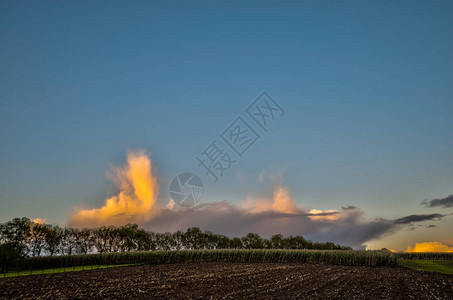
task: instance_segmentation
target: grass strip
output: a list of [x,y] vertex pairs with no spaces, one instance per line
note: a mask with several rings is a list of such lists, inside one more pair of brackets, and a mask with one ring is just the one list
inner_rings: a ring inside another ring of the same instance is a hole
[[436,272],[453,275],[453,261],[437,260],[402,260],[399,262],[401,266],[412,269],[419,270],[427,271]]
[[4,273],[0,274],[0,278],[5,278],[25,276],[36,275],[50,274],[70,272],[89,270],[104,269],[109,268],[129,266],[134,266],[139,264],[121,264],[117,265],[95,265],[79,266],[60,268],[54,268],[38,270],[38,269],[33,270],[9,271],[8,273]]

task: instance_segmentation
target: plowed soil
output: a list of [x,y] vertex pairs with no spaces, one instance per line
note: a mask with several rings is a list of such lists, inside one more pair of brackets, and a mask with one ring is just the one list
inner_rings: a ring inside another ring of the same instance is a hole
[[265,298],[284,299],[292,298],[319,299],[453,299],[453,276],[398,268],[361,267],[312,264],[289,264],[267,263],[255,264],[215,263],[203,263],[199,264],[179,264],[148,266],[137,266],[43,275],[39,275],[0,279],[0,298],[16,299],[21,298],[48,299],[139,298],[171,299],[192,298],[236,299],[249,298],[261,299]]

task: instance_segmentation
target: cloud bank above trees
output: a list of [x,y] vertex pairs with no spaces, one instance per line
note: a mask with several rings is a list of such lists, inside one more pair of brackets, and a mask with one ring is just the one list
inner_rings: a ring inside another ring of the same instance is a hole
[[350,246],[357,249],[363,249],[368,241],[379,238],[396,231],[406,225],[418,222],[438,220],[445,216],[440,214],[420,215],[412,215],[394,220],[388,220],[381,218],[366,218],[364,211],[357,207],[350,206],[323,211],[315,208],[305,209],[298,206],[288,186],[284,186],[281,182],[273,185],[273,193],[267,197],[256,198],[250,195],[246,196],[244,201],[238,204],[233,204],[226,201],[210,203],[206,202],[191,208],[181,208],[171,204],[164,207],[157,201],[159,186],[156,173],[152,167],[151,159],[143,150],[128,152],[127,163],[122,167],[114,168],[109,177],[113,180],[119,191],[117,195],[106,199],[103,207],[86,209],[80,208],[74,208],[74,213],[70,216],[69,225],[77,227],[95,227],[105,225],[124,225],[130,223],[135,223],[149,230],[156,232],[172,232],[194,226],[210,231],[230,236],[243,236],[250,232],[254,232],[266,237],[276,234],[291,235],[303,235],[308,238],[317,241],[329,241]]

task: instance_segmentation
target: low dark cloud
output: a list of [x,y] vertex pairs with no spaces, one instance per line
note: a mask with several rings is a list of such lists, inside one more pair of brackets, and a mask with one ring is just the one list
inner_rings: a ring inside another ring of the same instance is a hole
[[338,214],[338,218],[334,220],[315,220],[311,218],[315,215],[304,211],[297,214],[280,213],[271,211],[259,213],[251,213],[227,202],[206,203],[194,208],[184,209],[165,209],[158,215],[144,225],[146,229],[158,232],[184,230],[193,226],[232,237],[237,236],[244,236],[251,231],[267,238],[275,234],[292,235],[301,235],[308,239],[321,242],[328,241],[350,246],[356,249],[364,249],[367,241],[378,238],[390,232],[397,225],[391,221],[379,218],[375,219],[368,219],[364,217],[364,212],[359,208],[349,206],[334,214],[328,213],[317,214],[314,216],[325,216]]
[[347,221],[340,221],[325,231],[317,231],[306,235],[307,238],[316,241],[327,242],[329,241],[340,244],[346,244],[356,249],[365,249],[368,241],[374,240],[393,233],[397,225],[390,221],[379,218],[372,220],[360,218]]
[[[183,209],[164,209],[156,216],[144,225],[146,229],[157,232],[184,230],[192,226],[232,237],[237,236],[244,236],[250,232],[258,233],[262,237],[268,238],[275,234],[292,235],[301,235],[308,239],[318,242],[332,242],[353,247],[357,249],[365,249],[366,243],[405,228],[410,230],[414,230],[419,227],[434,227],[435,225],[414,224],[425,221],[438,221],[446,215],[439,214],[411,215],[394,220],[389,220],[382,218],[365,218],[363,209],[353,206],[342,207],[339,212],[327,212],[314,214],[302,210],[298,213],[282,213],[271,211],[252,213],[226,201],[213,203],[205,203],[193,208]],[[332,219],[322,217],[337,216]],[[319,219],[313,218],[315,216],[320,217]]]
[[342,209],[345,210],[353,210],[358,208],[355,206],[348,206],[346,207],[342,206]]
[[421,202],[421,205],[423,205],[427,207],[439,207],[448,208],[453,207],[453,194],[444,198],[436,199],[429,200],[427,199]]
[[440,220],[445,215],[434,213],[436,214],[429,214],[415,215],[411,215],[392,221],[396,224],[408,224],[418,222],[420,222],[432,220]]

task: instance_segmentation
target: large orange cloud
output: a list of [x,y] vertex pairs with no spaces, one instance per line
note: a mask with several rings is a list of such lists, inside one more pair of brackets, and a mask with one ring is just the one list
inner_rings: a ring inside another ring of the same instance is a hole
[[156,204],[159,188],[156,175],[152,171],[152,165],[150,159],[143,150],[128,152],[126,166],[115,168],[112,176],[119,190],[119,194],[107,199],[101,208],[85,209],[77,209],[70,219],[70,225],[81,227],[86,226],[117,225],[123,225],[129,223],[142,223],[147,221],[160,210]]
[[416,243],[414,247],[408,246],[405,252],[453,252],[453,247],[443,243],[439,242],[424,242],[420,243]]

